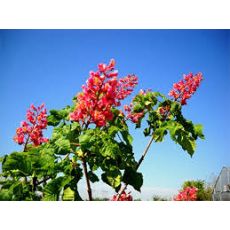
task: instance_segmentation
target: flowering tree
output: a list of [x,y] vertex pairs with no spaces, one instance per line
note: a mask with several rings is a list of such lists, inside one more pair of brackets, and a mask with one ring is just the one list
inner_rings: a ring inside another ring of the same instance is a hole
[[[93,200],[91,184],[100,180],[96,173],[100,168],[101,180],[113,188],[117,192],[111,200],[132,200],[132,196],[124,190],[130,185],[139,192],[143,183],[143,175],[138,170],[153,142],[162,142],[168,132],[172,140],[178,144],[192,156],[195,151],[196,140],[199,138],[203,139],[202,124],[195,125],[184,117],[182,113],[182,106],[186,105],[187,101],[197,89],[202,79],[202,73],[185,75],[182,80],[175,84],[169,94],[170,98],[158,92],[146,91],[142,90],[133,98],[131,105],[124,105],[124,112],[120,108],[122,100],[131,94],[139,79],[134,74],[118,79],[118,72],[115,68],[115,61],[111,60],[109,64],[99,64],[96,72],[91,71],[85,85],[82,86],[82,91],[73,98],[74,106],[67,106],[60,110],[50,110],[47,117],[44,105],[36,107],[32,105],[27,113],[27,121],[22,122],[20,127],[16,130],[14,141],[23,146],[23,150],[19,152],[14,152],[2,158],[2,166],[0,199],[4,200],[82,200],[78,191],[78,182],[85,176],[88,200]],[[131,137],[128,126],[129,122],[135,125],[137,129],[144,125],[144,136],[149,136],[150,140],[138,162],[134,156]],[[48,139],[43,137],[43,130],[48,126],[53,127],[52,136]]]

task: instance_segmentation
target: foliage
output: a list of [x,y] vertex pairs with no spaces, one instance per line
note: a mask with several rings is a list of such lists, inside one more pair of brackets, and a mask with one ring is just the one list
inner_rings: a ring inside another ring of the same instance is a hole
[[[82,199],[78,191],[78,183],[84,175],[86,179],[89,200],[93,200],[91,188],[91,184],[101,180],[118,192],[122,189],[122,184],[130,185],[136,190],[140,192],[143,184],[143,174],[137,170],[141,162],[135,159],[132,143],[133,139],[129,131],[129,120],[133,122],[138,129],[145,124],[144,136],[149,136],[156,142],[162,142],[167,134],[191,156],[194,154],[198,138],[203,139],[202,125],[196,124],[184,117],[182,111],[183,99],[189,91],[191,96],[197,88],[201,80],[197,81],[197,75],[189,77],[189,82],[182,87],[176,86],[180,92],[181,100],[171,99],[158,92],[145,91],[141,90],[134,98],[131,104],[124,107],[126,115],[120,110],[121,101],[131,94],[137,83],[137,78],[134,74],[118,79],[118,73],[115,69],[115,61],[111,60],[109,64],[99,64],[96,72],[91,71],[88,79],[82,90],[73,100],[74,104],[59,110],[50,110],[48,117],[44,104],[36,108],[33,104],[27,112],[27,121],[22,122],[16,133],[14,140],[23,147],[22,151],[9,153],[2,158],[2,172],[0,176],[0,200],[34,200],[55,201],[60,200],[69,201]],[[133,200],[131,195],[124,192],[112,198],[118,200]],[[43,137],[43,130],[48,126],[52,128],[52,136],[48,139]],[[99,178],[97,172],[101,172]]]

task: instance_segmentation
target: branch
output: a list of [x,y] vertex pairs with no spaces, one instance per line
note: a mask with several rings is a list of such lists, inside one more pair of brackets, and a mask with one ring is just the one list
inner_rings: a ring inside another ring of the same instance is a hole
[[38,182],[37,180],[37,182],[36,186],[37,184],[37,186],[43,183],[52,178],[53,177],[50,176],[46,177],[42,180]]
[[89,200],[90,201],[94,200],[92,198],[92,192],[90,184],[90,182],[87,169],[87,164],[84,158],[83,157],[82,162],[83,168],[85,177],[86,179],[87,189]]
[[[154,139],[153,134],[152,136],[143,153],[137,164],[136,168],[136,172],[137,171],[144,159]],[[117,202],[118,201],[122,193],[124,192],[128,185],[126,182],[124,185],[120,190],[116,198]]]

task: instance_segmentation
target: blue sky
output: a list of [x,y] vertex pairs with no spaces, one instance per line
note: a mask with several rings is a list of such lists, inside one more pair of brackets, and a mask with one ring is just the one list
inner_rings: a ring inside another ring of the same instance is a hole
[[[1,107],[0,120],[1,124],[0,133],[0,156],[21,148],[13,142],[12,138],[20,122],[24,119],[26,110],[31,103],[38,104],[45,102],[47,109],[60,108],[72,103],[71,99],[81,89],[81,85],[85,83],[89,70],[95,70],[98,63],[107,62],[112,58],[116,59],[119,76],[124,76],[130,73],[135,73],[139,78],[139,84],[135,90],[150,88],[154,91],[160,91],[167,94],[173,83],[179,80],[184,73],[194,72],[192,73],[203,72],[204,80],[195,95],[188,101],[188,105],[183,108],[185,116],[196,123],[204,124],[205,141],[198,141],[196,152],[192,158],[177,145],[168,138],[163,143],[153,144],[147,157],[140,169],[144,175],[144,186],[178,189],[185,179],[203,179],[208,180],[211,174],[218,174],[223,166],[230,166],[228,122],[229,118],[230,66],[230,32],[226,30],[0,30],[0,99]],[[134,138],[134,148],[137,159],[145,147],[148,140],[142,135],[141,131],[130,128]]]

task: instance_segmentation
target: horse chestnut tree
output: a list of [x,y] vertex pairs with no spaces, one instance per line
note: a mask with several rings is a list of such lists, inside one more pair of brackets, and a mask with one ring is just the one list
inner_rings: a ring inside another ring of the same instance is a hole
[[[82,91],[73,98],[73,104],[60,110],[50,110],[48,116],[44,104],[37,107],[31,105],[26,115],[26,119],[16,131],[13,141],[23,146],[22,150],[8,154],[1,158],[2,164],[0,195],[0,200],[82,200],[78,190],[78,183],[84,177],[86,182],[87,200],[93,200],[91,184],[101,180],[113,188],[116,193],[111,200],[124,201],[133,201],[131,194],[125,192],[128,185],[132,186],[135,190],[140,191],[143,183],[143,175],[138,169],[153,142],[162,142],[168,132],[173,141],[178,144],[191,156],[195,153],[196,142],[198,138],[205,139],[202,130],[202,125],[193,123],[182,115],[182,107],[187,104],[187,100],[195,93],[203,78],[201,73],[184,75],[183,79],[173,85],[173,89],[169,93],[170,98],[160,93],[149,90],[141,90],[133,99],[130,105],[125,105],[122,110],[122,101],[130,95],[139,82],[136,75],[130,74],[122,78],[118,78],[118,72],[115,68],[115,62],[113,58],[108,64],[100,63],[96,71],[91,71],[85,85],[82,86]],[[128,125],[134,125],[137,129],[144,125],[144,136],[151,138],[140,159],[135,159],[132,143],[133,138],[130,134]],[[43,131],[48,127],[52,127],[52,135],[48,138],[43,137]]]

